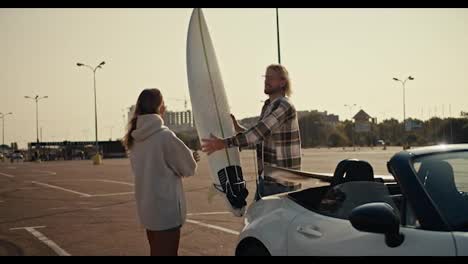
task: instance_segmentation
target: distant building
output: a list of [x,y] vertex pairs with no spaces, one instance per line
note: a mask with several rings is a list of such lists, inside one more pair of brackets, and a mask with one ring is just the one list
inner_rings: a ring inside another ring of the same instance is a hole
[[339,116],[337,115],[331,114],[327,114],[327,111],[324,112],[325,120],[325,121],[334,125],[338,124],[339,122]]
[[361,109],[353,118],[356,122],[359,121],[363,122],[364,121],[370,122],[369,121],[372,117],[363,110]]
[[[175,132],[190,130],[194,127],[194,121],[192,113],[189,109],[185,111],[166,111],[163,117],[164,122],[167,127]],[[128,117],[128,121],[130,121],[132,117],[135,110],[135,105],[133,105],[129,108]]]
[[[300,119],[303,117],[313,113],[317,114],[321,116],[323,121],[331,125],[336,126],[339,122],[339,117],[338,115],[330,114],[326,111],[321,112],[317,110],[313,110],[309,111],[297,111],[298,119]],[[239,121],[241,125],[246,126],[244,127],[249,128],[253,126],[258,122],[260,116],[257,116],[253,117],[245,118]]]
[[373,118],[363,110],[361,109],[353,118],[355,121],[355,125],[354,130],[357,132],[370,132],[371,128],[371,122],[374,123],[376,122],[376,119]]
[[312,111],[299,111],[297,112],[298,116],[299,119],[309,114],[313,113],[317,114],[321,117],[323,121],[331,125],[336,126],[339,122],[339,117],[338,115],[330,114],[329,115],[327,111],[320,112],[322,111],[314,110],[310,110]]
[[[62,160],[83,159],[91,159],[95,152],[95,141],[56,141],[52,142],[40,142],[39,144],[36,142],[32,142],[28,143],[28,150],[27,152],[28,160],[32,160],[35,152],[39,147],[39,152],[41,156],[41,160],[57,160],[64,159]],[[121,140],[112,141],[98,141],[99,150],[104,158],[121,158],[126,157],[126,152]]]
[[194,121],[192,113],[190,110],[185,110],[187,111],[183,111],[177,112],[169,111],[165,112],[164,116],[163,117],[166,127],[167,126],[172,130],[176,132],[189,130],[193,128],[194,126]]

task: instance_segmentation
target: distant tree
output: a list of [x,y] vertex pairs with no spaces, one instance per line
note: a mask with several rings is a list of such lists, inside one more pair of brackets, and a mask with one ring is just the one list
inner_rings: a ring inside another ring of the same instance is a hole
[[200,142],[198,136],[198,135],[195,130],[195,132],[180,132],[176,133],[176,136],[181,140],[191,149],[195,150],[199,150],[201,149]]
[[347,137],[341,132],[337,131],[332,131],[328,138],[328,146],[331,147],[338,147],[345,146],[349,144]]

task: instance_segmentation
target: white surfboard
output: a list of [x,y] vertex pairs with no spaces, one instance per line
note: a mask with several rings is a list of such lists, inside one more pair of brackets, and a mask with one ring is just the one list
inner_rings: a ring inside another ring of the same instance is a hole
[[[197,8],[193,10],[190,21],[187,39],[187,69],[189,89],[191,102],[195,123],[200,140],[204,138],[209,138],[211,133],[216,136],[223,138],[230,137],[236,134],[230,116],[230,110],[215,52],[209,33],[207,25],[201,9]],[[240,216],[244,215],[246,204],[246,198],[248,194],[242,172],[240,161],[238,148],[230,148],[217,151],[208,156],[208,160],[212,179],[214,187],[220,192],[227,205],[228,209],[236,216]]]

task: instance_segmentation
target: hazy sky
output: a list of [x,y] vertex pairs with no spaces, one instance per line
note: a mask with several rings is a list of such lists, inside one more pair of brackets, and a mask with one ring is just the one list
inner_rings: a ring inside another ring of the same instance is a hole
[[[186,70],[186,38],[191,9],[0,9],[0,112],[14,112],[6,120],[6,144],[16,140],[22,147],[36,138],[34,101],[24,99],[25,95],[46,95],[50,97],[39,102],[39,119],[44,141],[59,140],[94,140],[94,101],[92,72],[86,68],[77,68],[76,61],[95,66],[103,60],[107,63],[97,74],[99,140],[120,137],[123,133],[125,108],[135,103],[137,96],[144,87],[160,88],[166,98],[170,110],[183,110],[185,96],[189,99]],[[407,116],[427,119],[429,115],[448,116],[450,103],[452,116],[459,115],[461,110],[468,110],[468,9],[395,9],[280,9],[280,30],[282,62],[290,72],[294,91],[292,99],[298,110],[325,110],[340,115],[340,119],[349,118],[349,111],[343,104],[356,104],[378,119],[393,117],[402,119],[402,87],[392,77],[404,78],[412,74],[416,79],[407,83]],[[268,64],[277,62],[275,9],[203,9],[217,55],[232,112],[239,118],[258,115],[264,98],[262,76]]]

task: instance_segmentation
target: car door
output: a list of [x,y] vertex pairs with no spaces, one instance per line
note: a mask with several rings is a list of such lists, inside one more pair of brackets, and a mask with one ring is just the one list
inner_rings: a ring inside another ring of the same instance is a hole
[[457,249],[457,256],[468,256],[468,232],[459,232],[459,231],[453,233],[456,241]]
[[400,231],[404,236],[403,243],[396,247],[389,247],[385,240],[385,235],[358,231],[353,227],[348,219],[349,214],[355,207],[372,202],[386,202],[395,207],[392,201],[388,199],[389,195],[384,184],[373,182],[356,182],[352,183],[345,183],[332,189],[332,195],[327,195],[322,199],[321,206],[307,211],[298,216],[293,220],[288,228],[288,255],[349,256],[384,255],[452,256],[456,254],[454,241],[450,232],[439,232],[423,230],[412,226],[401,226]]

